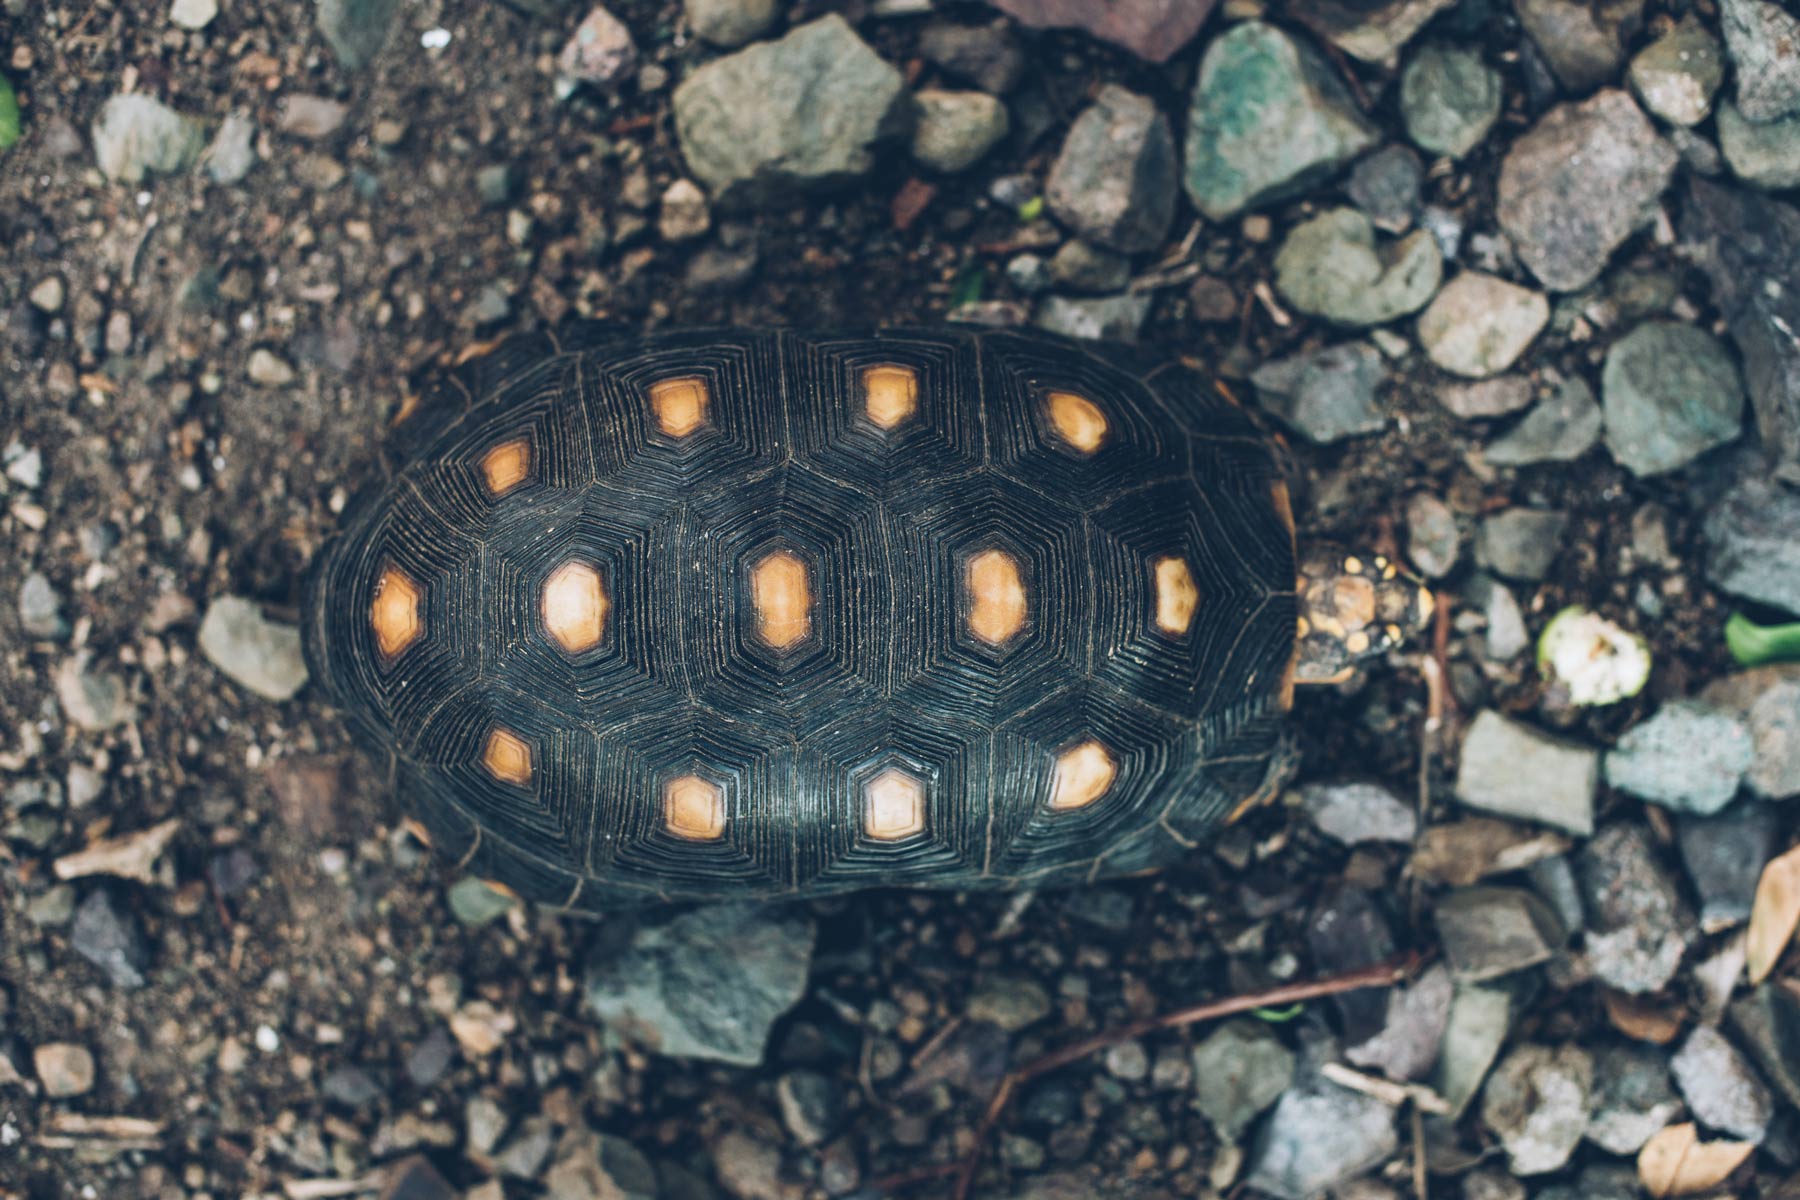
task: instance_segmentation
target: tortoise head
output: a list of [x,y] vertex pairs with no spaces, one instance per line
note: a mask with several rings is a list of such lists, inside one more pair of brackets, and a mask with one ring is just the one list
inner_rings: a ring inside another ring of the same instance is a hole
[[1333,684],[1349,679],[1361,662],[1402,645],[1432,620],[1435,598],[1422,581],[1385,556],[1360,554],[1329,543],[1310,547],[1300,557],[1297,584],[1299,603],[1299,651],[1294,682],[1304,684]]

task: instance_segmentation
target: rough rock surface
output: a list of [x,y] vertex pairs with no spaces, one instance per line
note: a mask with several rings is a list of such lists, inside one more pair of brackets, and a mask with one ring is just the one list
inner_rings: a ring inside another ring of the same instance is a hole
[[1176,167],[1174,140],[1167,121],[1150,99],[1114,85],[1107,85],[1073,123],[1045,184],[1045,199],[1053,213],[1091,241],[1124,252],[1139,252],[1161,244],[1174,215]]

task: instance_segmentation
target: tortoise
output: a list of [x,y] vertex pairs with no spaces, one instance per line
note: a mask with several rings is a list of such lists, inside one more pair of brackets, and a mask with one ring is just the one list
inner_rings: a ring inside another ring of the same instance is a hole
[[401,406],[385,477],[355,499],[310,571],[303,639],[310,668],[417,815],[416,828],[466,870],[546,906],[591,913],[638,902],[815,896],[866,887],[1036,888],[1166,867],[1282,781],[1294,684],[1337,680],[1399,642],[1431,613],[1431,595],[1393,561],[1323,546],[1297,558],[1288,493],[1271,436],[1199,368],[1127,348],[1033,332],[955,327],[853,334],[706,329],[641,336],[594,323],[484,346]]

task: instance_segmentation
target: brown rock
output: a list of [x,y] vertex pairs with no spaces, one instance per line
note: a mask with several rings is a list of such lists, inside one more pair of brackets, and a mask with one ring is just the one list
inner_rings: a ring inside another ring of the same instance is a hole
[[1149,62],[1162,63],[1175,54],[1192,39],[1214,7],[1215,0],[1111,0],[1102,4],[1092,0],[989,0],[995,7],[1032,28],[1077,28],[1121,46]]

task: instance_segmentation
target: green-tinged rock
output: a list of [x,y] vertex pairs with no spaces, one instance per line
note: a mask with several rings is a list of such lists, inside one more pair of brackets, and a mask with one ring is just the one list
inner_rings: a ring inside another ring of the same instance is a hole
[[1787,5],[1770,0],[1724,0],[1719,9],[1724,39],[1735,69],[1738,104],[1746,118],[1759,122],[1800,114],[1800,46],[1800,17]]
[[1350,326],[1380,325],[1422,308],[1436,291],[1441,280],[1442,258],[1435,238],[1423,229],[1388,245],[1378,247],[1374,226],[1367,215],[1352,208],[1331,209],[1294,228],[1276,256],[1277,288],[1299,311]]
[[916,96],[916,119],[911,148],[914,159],[935,171],[956,172],[972,166],[1006,135],[1010,122],[1005,103],[980,91],[949,91],[933,89],[922,91]]
[[198,159],[206,143],[201,123],[181,114],[149,96],[135,93],[113,96],[104,105],[92,131],[97,161],[103,173],[112,179],[129,184],[140,184],[148,173],[173,174],[189,169]]
[[1294,191],[1327,175],[1376,143],[1379,134],[1354,105],[1336,74],[1311,47],[1271,25],[1249,20],[1213,40],[1202,61],[1189,112],[1184,183],[1197,208],[1210,219],[1222,219]]
[[399,6],[399,0],[317,0],[317,25],[341,65],[348,70],[356,70],[373,58],[382,47]]
[[1431,42],[1420,48],[1408,63],[1401,80],[1400,104],[1409,137],[1424,150],[1457,158],[1467,154],[1485,138],[1500,113],[1504,90],[1499,74],[1485,64],[1478,50]]
[[913,114],[900,73],[871,49],[839,15],[829,15],[799,27],[779,40],[762,42],[710,62],[694,71],[673,93],[673,108],[681,149],[692,172],[727,207],[792,205],[799,194],[840,185],[870,172],[879,143],[904,134]]
[[1800,114],[1759,124],[1745,119],[1737,106],[1728,103],[1717,114],[1717,128],[1720,145],[1727,163],[1737,177],[1755,186],[1771,190],[1779,190],[1800,186]]
[[1614,458],[1638,476],[1661,474],[1684,466],[1705,452],[1735,439],[1740,433],[1745,396],[1734,359],[1718,340],[1698,326],[1653,320],[1642,325],[1614,345],[1608,353],[1602,375],[1605,441]]
[[1676,701],[1664,705],[1653,716],[1628,730],[1605,757],[1604,771],[1608,784],[1645,800],[1680,812],[1704,816],[1715,814],[1732,801],[1753,760],[1753,740],[1745,723],[1733,714],[1696,701]]
[[1646,109],[1675,125],[1690,126],[1702,122],[1711,111],[1713,97],[1723,80],[1724,66],[1719,42],[1696,15],[1690,14],[1637,55],[1630,65],[1629,81]]
[[453,915],[458,922],[468,927],[479,927],[490,923],[519,905],[520,899],[515,893],[473,876],[464,876],[451,885],[447,892],[446,899]]
[[1521,466],[1546,462],[1568,462],[1582,457],[1600,440],[1603,422],[1601,409],[1587,383],[1578,376],[1567,380],[1550,396],[1541,401],[1507,433],[1491,442],[1484,453],[1488,463],[1502,466]]

